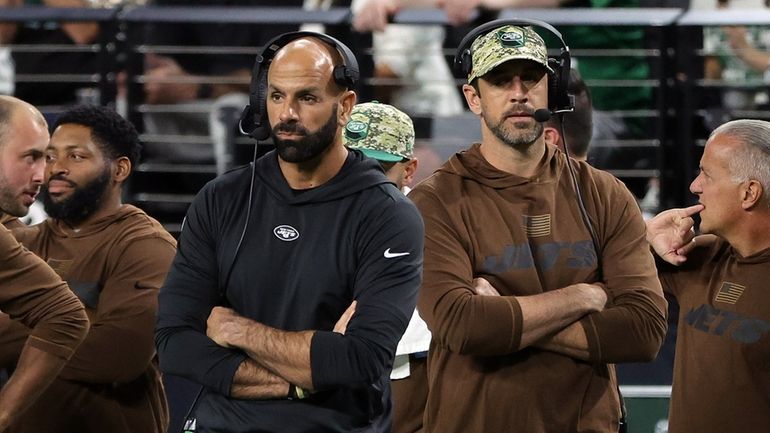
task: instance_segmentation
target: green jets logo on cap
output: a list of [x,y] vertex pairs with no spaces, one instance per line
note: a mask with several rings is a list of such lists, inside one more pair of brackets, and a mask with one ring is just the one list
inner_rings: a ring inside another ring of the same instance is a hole
[[496,33],[497,38],[501,45],[507,48],[517,48],[525,46],[525,37],[523,33],[519,31],[510,31],[512,30],[505,31],[501,30]]
[[347,124],[345,130],[345,137],[350,140],[353,141],[361,140],[367,136],[369,131],[369,123],[357,120],[350,120]]

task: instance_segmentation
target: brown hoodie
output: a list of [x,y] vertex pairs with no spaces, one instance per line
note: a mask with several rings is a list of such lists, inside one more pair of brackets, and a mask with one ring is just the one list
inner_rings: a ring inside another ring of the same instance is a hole
[[[154,331],[158,290],[164,280],[175,252],[176,241],[159,223],[134,206],[124,205],[115,213],[74,231],[60,221],[49,219],[41,224],[14,232],[22,243],[44,259],[68,284],[85,306],[91,322],[91,328],[85,340],[62,371],[59,377],[30,410],[12,427],[11,432],[61,433],[72,432],[149,433],[164,432],[168,423],[168,412],[159,373],[155,362]],[[0,320],[0,333],[25,336],[27,329],[3,316]],[[0,358],[7,359],[13,344],[0,348]]]
[[670,433],[710,433],[767,431],[770,424],[770,295],[767,281],[770,274],[770,248],[744,258],[724,240],[720,239],[708,248],[700,248],[689,254],[687,262],[678,268],[664,263],[660,268],[660,276],[664,289],[675,296],[680,306],[677,334],[672,396],[671,400],[669,429]]
[[[82,305],[59,276],[38,257],[22,246],[4,226],[0,226],[0,253],[3,259],[0,265],[0,310],[32,329],[19,341],[18,348],[19,352],[29,336],[29,344],[39,349],[65,359],[69,359],[77,346],[85,336],[88,326],[88,321]],[[0,347],[5,347],[9,336],[0,330]]]
[[[429,395],[425,418],[426,432],[604,432],[618,431],[619,407],[613,363],[654,359],[666,330],[666,305],[653,261],[645,239],[645,226],[634,198],[617,179],[586,164],[573,162],[589,216],[598,236],[602,261],[601,275],[589,232],[582,221],[564,155],[550,145],[532,178],[524,178],[497,170],[482,157],[478,144],[456,155],[409,194],[423,215],[426,228],[424,279],[417,305],[434,336],[429,355]],[[520,348],[522,319],[521,310],[514,296],[534,295],[580,282],[601,282],[608,292],[608,307],[601,313],[588,314],[581,321],[589,341],[590,363],[532,347]],[[475,296],[471,280],[482,276],[501,292],[501,297]]]

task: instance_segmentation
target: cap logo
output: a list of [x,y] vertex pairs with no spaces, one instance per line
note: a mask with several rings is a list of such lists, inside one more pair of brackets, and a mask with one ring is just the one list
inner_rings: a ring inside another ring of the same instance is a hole
[[523,33],[519,31],[501,31],[503,30],[497,32],[497,38],[502,46],[508,48],[519,48],[525,46],[525,37]]
[[360,140],[368,136],[369,128],[369,123],[357,120],[350,120],[347,124],[345,128],[345,136],[348,140],[355,141]]

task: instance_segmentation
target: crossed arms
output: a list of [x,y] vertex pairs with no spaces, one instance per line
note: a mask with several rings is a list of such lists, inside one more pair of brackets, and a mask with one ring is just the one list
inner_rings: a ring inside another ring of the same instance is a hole
[[486,356],[502,355],[533,347],[596,363],[630,362],[652,360],[656,355],[666,331],[665,303],[649,249],[645,241],[645,228],[638,209],[629,193],[617,187],[609,199],[613,204],[613,215],[602,215],[604,227],[600,227],[603,280],[579,283],[580,278],[562,287],[538,290],[544,278],[534,270],[506,269],[504,277],[474,274],[476,266],[471,260],[482,261],[473,241],[463,230],[471,230],[463,212],[450,214],[440,198],[427,188],[414,190],[410,195],[421,210],[426,223],[425,277],[418,301],[419,309],[432,331],[435,342],[453,353]]
[[[248,356],[239,367],[234,376],[230,396],[245,399],[258,399],[281,398],[289,395],[290,385],[294,384],[307,391],[313,390],[313,386],[310,359],[310,348],[313,331],[289,332],[279,330],[241,316],[231,309],[222,307],[214,307],[207,321],[207,336],[223,347],[241,349]],[[356,302],[353,301],[334,327],[334,332],[343,335],[349,322],[355,311]]]
[[[411,205],[376,217],[384,221],[363,226],[372,238],[360,244],[352,287],[352,297],[358,303],[342,305],[338,326],[324,325],[308,326],[305,320],[289,321],[297,315],[299,305],[287,304],[282,307],[292,316],[263,320],[261,313],[249,313],[244,294],[262,287],[283,287],[284,280],[301,293],[329,293],[338,291],[327,283],[305,289],[306,280],[285,280],[283,276],[273,280],[267,273],[251,272],[254,268],[236,268],[240,275],[259,275],[229,290],[233,309],[220,307],[222,293],[214,289],[220,270],[215,251],[225,247],[213,247],[215,237],[208,230],[220,216],[208,218],[206,210],[192,208],[180,239],[178,253],[160,296],[160,307],[156,340],[162,370],[191,379],[225,396],[253,399],[286,398],[291,384],[303,389],[315,391],[373,384],[387,374],[398,339],[405,329],[414,307],[422,260],[422,225],[416,210]],[[383,253],[390,245],[414,252],[395,262],[383,257]],[[318,308],[312,301],[305,308],[315,312]],[[393,225],[392,217],[406,223]],[[251,250],[246,254],[258,254],[257,250]]]

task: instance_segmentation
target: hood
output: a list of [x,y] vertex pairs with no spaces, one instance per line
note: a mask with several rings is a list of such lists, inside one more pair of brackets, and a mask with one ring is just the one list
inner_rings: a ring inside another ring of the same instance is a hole
[[60,220],[55,220],[49,217],[45,222],[56,236],[66,237],[70,237],[74,238],[88,236],[94,233],[103,231],[106,227],[115,223],[139,214],[144,214],[143,211],[132,205],[124,204],[115,212],[81,227],[76,231]]
[[506,188],[533,182],[539,182],[548,179],[552,179],[557,170],[560,163],[560,158],[555,158],[556,148],[546,144],[546,151],[538,166],[536,173],[531,177],[523,177],[500,170],[491,165],[482,155],[480,149],[480,143],[476,143],[468,149],[454,154],[438,171],[445,172],[473,180],[492,188]]
[[10,222],[17,220],[18,220],[18,217],[6,213],[2,211],[0,211],[0,225],[5,225]]
[[279,167],[277,154],[275,149],[256,161],[256,174],[258,181],[280,202],[291,205],[323,202],[335,200],[358,193],[363,190],[379,184],[392,183],[384,174],[378,162],[363,155],[360,151],[351,149],[340,171],[331,179],[322,185],[307,190],[297,191],[291,188],[284,177]]
[[722,238],[718,238],[717,246],[716,249],[727,248],[731,256],[735,259],[737,263],[746,264],[754,264],[770,262],[770,248],[759,251],[749,256],[744,257],[734,248],[730,245],[728,241]]

